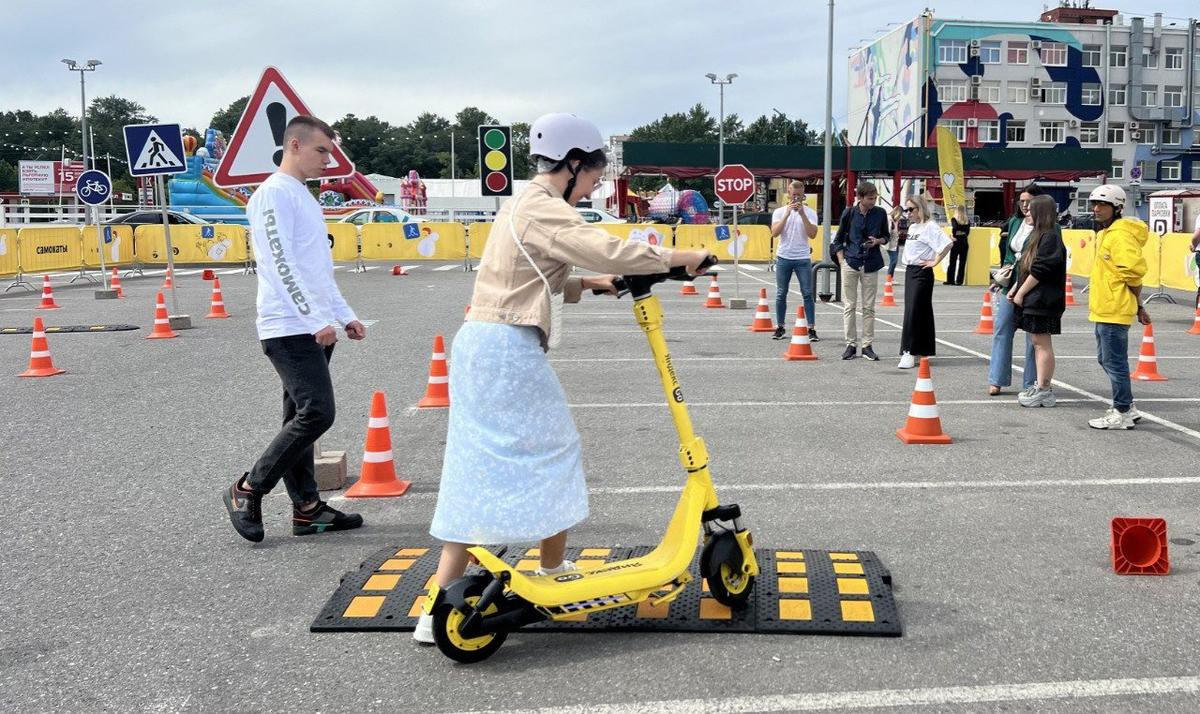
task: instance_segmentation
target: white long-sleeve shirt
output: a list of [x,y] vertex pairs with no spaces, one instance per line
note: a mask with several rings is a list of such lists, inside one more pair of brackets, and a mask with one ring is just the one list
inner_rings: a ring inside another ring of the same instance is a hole
[[358,319],[341,294],[334,278],[332,257],[325,224],[321,208],[302,182],[282,172],[275,172],[256,189],[247,205],[251,236],[258,268],[257,327],[259,339],[267,339],[302,334],[313,334],[337,322],[343,325]]

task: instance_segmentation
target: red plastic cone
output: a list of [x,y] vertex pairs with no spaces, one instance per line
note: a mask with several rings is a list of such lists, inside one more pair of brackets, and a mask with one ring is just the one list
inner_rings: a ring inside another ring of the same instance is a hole
[[65,370],[54,367],[49,349],[42,318],[38,316],[34,320],[31,353],[28,369],[17,376],[22,377],[45,377],[63,374]]
[[147,335],[144,339],[160,339],[175,338],[179,336],[171,328],[163,294],[161,291],[157,293],[154,325],[151,334]]
[[1068,274],[1066,278],[1065,287],[1065,305],[1069,307],[1072,306],[1077,306],[1078,303],[1075,300],[1073,292],[1073,283],[1070,275]]
[[1163,518],[1142,518],[1114,517],[1111,522],[1112,565],[1116,574],[1167,575],[1170,570],[1168,554],[1167,525]]
[[205,318],[229,318],[230,316],[224,306],[223,298],[220,286],[220,279],[214,276],[210,311]]
[[110,283],[111,288],[116,291],[117,297],[121,298],[125,297],[121,283],[119,270],[114,266]]
[[380,497],[391,497],[403,495],[410,486],[410,482],[399,480],[396,474],[390,435],[390,428],[384,392],[376,391],[373,396],[360,477],[344,494],[347,498]]
[[43,275],[43,287],[41,303],[35,308],[46,310],[59,309],[62,307],[57,305],[54,299],[50,279],[48,275]]
[[898,306],[894,298],[893,277],[892,275],[888,275],[885,282],[883,296],[879,306],[884,307],[891,307]]
[[167,290],[173,288],[173,268],[169,266],[165,275],[165,279],[163,284],[160,290]]
[[1200,302],[1198,302],[1192,327],[1186,333],[1196,335],[1200,334]]
[[705,305],[706,308],[724,308],[725,306],[722,301],[719,288],[717,275],[714,274],[711,279],[710,287]]
[[448,386],[449,378],[443,338],[440,334],[435,336],[426,392],[424,397],[416,404],[420,408],[446,408],[450,406]]
[[699,295],[693,280],[688,280],[683,282],[683,285],[679,294],[683,296]]
[[986,290],[984,295],[979,323],[975,332],[977,334],[993,334],[992,294],[990,290]]
[[812,351],[811,344],[804,306],[800,305],[797,309],[797,315],[792,337],[784,357],[788,361],[809,361],[819,359]]
[[895,432],[904,444],[949,444],[952,440],[950,436],[942,432],[931,375],[931,371],[928,357],[921,357],[917,381],[912,397],[906,425]]
[[756,310],[754,321],[749,329],[753,332],[774,332],[774,327],[767,298],[766,288],[760,288],[759,301]]
[[1151,324],[1145,324],[1144,333],[1136,370],[1130,376],[1134,379],[1142,381],[1167,381],[1167,378],[1158,372],[1153,328]]

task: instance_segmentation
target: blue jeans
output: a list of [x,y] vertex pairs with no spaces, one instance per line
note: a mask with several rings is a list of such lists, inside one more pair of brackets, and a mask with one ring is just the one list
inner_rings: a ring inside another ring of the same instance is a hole
[[1113,407],[1119,412],[1124,413],[1129,411],[1133,401],[1128,359],[1128,341],[1129,325],[1097,322],[1095,328],[1098,356],[1098,361],[1110,378],[1113,396]]
[[[1000,293],[996,304],[993,339],[989,367],[988,381],[989,385],[1004,387],[1010,386],[1012,382],[1012,359],[1015,333],[1017,329],[1015,307],[1007,298],[1004,293]],[[1033,342],[1030,336],[1026,333],[1025,365],[1023,377],[1023,388],[1028,389],[1036,383],[1037,379]]]
[[811,259],[796,259],[776,258],[776,295],[775,299],[776,327],[782,327],[786,325],[787,298],[788,290],[792,274],[796,275],[803,298],[806,320],[810,328],[815,326],[815,309],[812,268]]
[[893,276],[898,263],[899,253],[899,249],[895,250],[891,250],[887,251],[889,257],[888,270],[888,275]]

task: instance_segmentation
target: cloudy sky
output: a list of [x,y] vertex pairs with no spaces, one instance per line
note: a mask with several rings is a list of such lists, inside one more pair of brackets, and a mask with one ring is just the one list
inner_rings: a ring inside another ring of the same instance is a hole
[[[61,107],[78,112],[78,75],[68,73],[59,60],[97,58],[104,63],[87,81],[89,97],[116,94],[138,101],[160,119],[203,129],[214,112],[251,91],[264,66],[276,65],[317,115],[333,120],[349,112],[403,124],[426,110],[449,116],[466,105],[479,106],[504,122],[529,121],[547,111],[571,111],[594,119],[606,134],[619,134],[699,101],[717,113],[718,91],[704,76],[708,72],[740,75],[726,91],[726,109],[748,121],[775,108],[820,127],[824,111],[827,3],[819,0],[661,2],[657,0],[612,0],[578,3],[560,0],[419,0],[311,2],[307,0],[210,0],[189,2],[5,0],[4,42],[0,44],[0,110],[23,108],[41,112]],[[920,13],[926,3],[901,0],[837,0],[834,45],[834,123],[845,124],[847,52]],[[945,0],[930,4],[937,17],[984,19],[1024,21],[1037,20],[1043,2]],[[1172,23],[1200,13],[1196,0],[1135,0],[1130,4],[1092,2],[1131,15],[1162,11]]]

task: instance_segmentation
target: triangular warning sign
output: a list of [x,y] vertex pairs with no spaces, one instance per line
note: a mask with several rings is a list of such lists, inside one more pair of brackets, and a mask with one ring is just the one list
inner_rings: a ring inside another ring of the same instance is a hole
[[[225,187],[259,184],[277,170],[282,156],[282,135],[288,121],[299,114],[311,114],[307,107],[275,67],[266,67],[235,129],[213,179],[218,186]],[[335,143],[330,164],[322,174],[322,178],[333,178],[349,176],[355,173],[355,166]]]
[[156,131],[150,130],[145,143],[134,165],[134,169],[139,170],[175,168],[185,169],[184,162],[172,152]]

